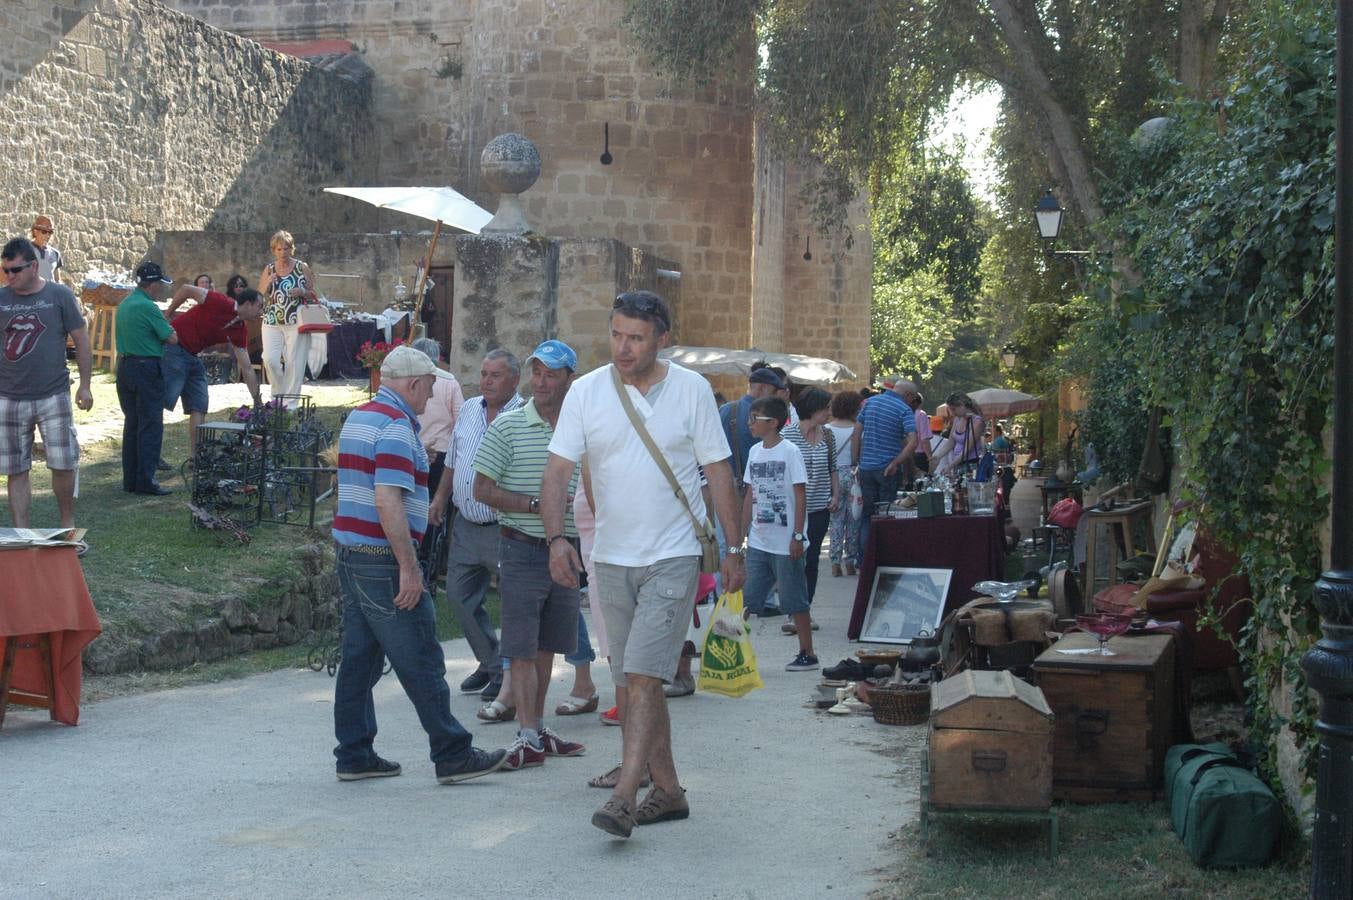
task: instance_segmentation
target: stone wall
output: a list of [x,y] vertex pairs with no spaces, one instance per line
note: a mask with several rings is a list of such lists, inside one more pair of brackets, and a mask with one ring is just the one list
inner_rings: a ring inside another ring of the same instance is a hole
[[[393,288],[399,273],[412,296],[418,262],[425,258],[431,234],[356,234],[292,231],[297,243],[296,256],[310,264],[321,292],[330,299],[342,301],[367,312],[380,312],[393,302]],[[223,290],[231,273],[243,274],[254,287],[264,266],[273,259],[269,249],[269,232],[241,232],[161,231],[147,256],[161,263],[174,280],[190,279],[203,272],[211,275],[218,290]],[[454,240],[445,234],[439,241],[433,260],[434,267],[455,265]]]
[[0,54],[0,82],[9,122],[0,135],[0,219],[12,233],[25,233],[35,213],[50,213],[58,227],[55,239],[75,277],[92,267],[127,269],[139,262],[161,229],[291,230],[363,230],[372,213],[353,201],[318,193],[322,185],[371,179],[376,147],[369,123],[370,84],[334,75],[174,12],[153,0],[107,0],[60,3],[11,0],[0,7],[0,24],[6,35],[6,54]]
[[201,662],[210,662],[252,651],[296,644],[313,630],[322,631],[334,627],[338,591],[331,543],[317,543],[299,547],[297,570],[292,578],[272,585],[267,596],[231,597],[219,602],[209,615],[195,621],[177,621],[166,615],[149,622],[105,621],[103,633],[84,650],[84,669],[97,674],[181,668]]
[[[465,141],[466,91],[464,78],[454,74],[456,64],[463,65],[474,3],[469,0],[272,0],[266,3],[230,0],[167,0],[171,6],[219,28],[259,41],[298,43],[337,39],[348,41],[374,73],[371,120],[380,144],[379,160],[368,184],[395,185],[460,185],[482,147]],[[375,230],[404,227],[394,214],[384,214]]]

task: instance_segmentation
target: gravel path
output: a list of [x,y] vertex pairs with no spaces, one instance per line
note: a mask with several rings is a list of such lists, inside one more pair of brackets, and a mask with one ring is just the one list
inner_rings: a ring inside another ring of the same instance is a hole
[[[379,752],[404,764],[403,777],[342,784],[332,777],[332,681],[327,675],[291,669],[231,682],[105,700],[85,707],[76,729],[50,723],[40,711],[12,708],[0,736],[0,897],[520,897],[809,898],[866,896],[889,863],[888,834],[915,818],[916,771],[925,728],[889,728],[864,717],[835,718],[801,706],[820,675],[783,671],[796,646],[773,623],[754,635],[766,687],[738,701],[699,693],[672,703],[676,752],[692,808],[691,819],[639,829],[627,843],[610,839],[587,821],[606,794],[584,783],[619,760],[620,730],[601,726],[595,716],[554,720],[557,730],[589,747],[582,759],[553,759],[540,769],[498,774],[460,786],[438,787],[416,717],[393,676],[378,684]],[[855,579],[832,578],[827,570],[815,606],[818,655],[829,664],[853,650],[844,637]],[[510,726],[475,722],[476,698],[453,694],[453,709],[483,746],[502,746],[511,740]],[[473,666],[464,640],[446,644],[452,689]],[[570,669],[558,666],[549,707],[569,689]],[[608,672],[596,670],[603,701],[610,698]]]

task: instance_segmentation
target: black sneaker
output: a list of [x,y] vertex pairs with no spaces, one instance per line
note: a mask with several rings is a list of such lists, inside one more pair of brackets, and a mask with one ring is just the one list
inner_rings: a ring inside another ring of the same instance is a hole
[[481,670],[473,673],[461,682],[459,688],[461,693],[469,694],[478,693],[487,687],[492,680],[492,674]]
[[482,700],[489,703],[498,697],[502,687],[502,674],[491,676],[491,679],[483,690],[480,695]]
[[786,671],[809,671],[819,669],[819,659],[814,655],[800,652],[790,663],[786,665]]
[[391,761],[375,756],[371,764],[362,769],[350,771],[338,770],[336,774],[339,781],[352,781],[373,778],[398,776],[403,771],[399,763]]
[[489,752],[472,747],[462,759],[437,763],[435,767],[437,781],[441,784],[454,784],[489,774],[501,767],[506,759],[507,751],[502,749]]
[[839,664],[823,669],[823,674],[825,678],[851,681],[858,681],[863,680],[870,674],[857,659],[846,658],[841,660]]

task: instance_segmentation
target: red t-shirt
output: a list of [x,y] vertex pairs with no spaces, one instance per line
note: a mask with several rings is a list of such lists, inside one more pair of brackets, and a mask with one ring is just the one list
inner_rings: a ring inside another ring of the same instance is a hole
[[171,323],[179,338],[179,345],[194,355],[209,347],[228,342],[238,348],[247,349],[248,335],[246,323],[238,320],[235,303],[224,294],[214,291],[208,291],[205,300],[186,312],[175,317]]

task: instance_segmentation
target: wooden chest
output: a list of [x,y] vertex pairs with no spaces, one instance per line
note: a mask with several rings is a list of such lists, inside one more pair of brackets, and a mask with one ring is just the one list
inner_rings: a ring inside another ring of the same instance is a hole
[[1039,689],[1003,671],[966,671],[933,685],[928,752],[930,805],[937,808],[1006,810],[1033,810],[1050,808],[1052,796],[1053,713]]
[[1164,758],[1172,738],[1172,710],[1174,683],[1174,654],[1170,635],[1118,636],[1107,643],[1114,656],[1063,654],[1059,649],[1089,649],[1098,645],[1095,635],[1072,632],[1035,659],[1034,670],[1043,693],[1056,716],[1052,792],[1057,799],[1079,802],[1150,801],[1160,788]]

